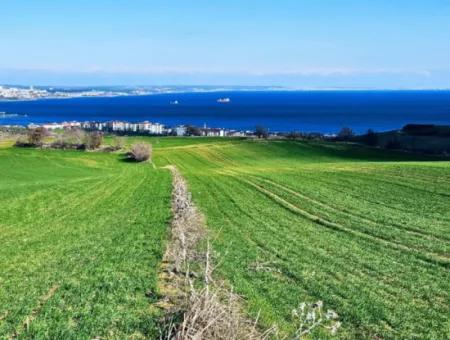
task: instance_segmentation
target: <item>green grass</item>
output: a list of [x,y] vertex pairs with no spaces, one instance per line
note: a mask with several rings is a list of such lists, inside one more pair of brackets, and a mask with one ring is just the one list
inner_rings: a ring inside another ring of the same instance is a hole
[[[216,275],[227,280],[244,299],[244,305],[254,319],[260,311],[261,326],[277,324],[284,335],[292,335],[295,329],[290,312],[301,302],[324,301],[325,308],[333,309],[340,315],[343,326],[339,333],[341,338],[403,338],[442,339],[450,336],[450,163],[425,157],[370,149],[353,145],[314,142],[250,141],[240,139],[128,137],[125,144],[144,141],[153,143],[155,165],[175,164],[187,178],[194,199],[206,216],[219,266]],[[92,338],[96,336],[122,338],[133,336],[156,337],[156,320],[160,315],[150,306],[155,297],[147,297],[145,292],[156,292],[156,273],[163,254],[170,214],[171,179],[167,171],[142,164],[122,162],[119,155],[85,152],[32,150],[12,148],[6,142],[0,149],[0,338],[17,334],[24,338]],[[253,268],[256,262],[265,263],[273,271],[258,271]],[[327,335],[319,331],[313,337],[322,338]],[[24,327],[27,318],[32,321]]]
[[[215,145],[224,143],[237,142],[245,140],[244,138],[238,137],[229,138],[217,137],[161,137],[153,136],[155,137],[141,136],[126,136],[122,138],[124,142],[124,146],[127,147],[131,146],[132,144],[142,142],[151,143],[154,149],[164,148],[183,147],[188,147],[198,145]],[[113,144],[116,137],[111,135],[106,135],[104,138],[104,144]]]
[[151,301],[145,292],[156,292],[156,275],[164,249],[170,212],[171,177],[167,171],[154,169],[148,164],[137,164],[122,162],[117,155],[93,153],[51,151],[3,148],[0,155],[0,339],[15,335],[25,338],[92,338],[96,336],[115,338],[134,336],[154,336],[156,331],[156,312],[150,308]]
[[[176,164],[187,178],[195,200],[205,213],[214,241],[214,248],[222,259],[217,274],[228,280],[245,299],[248,310],[254,318],[261,310],[260,320],[265,327],[276,323],[284,334],[291,335],[294,329],[290,311],[301,302],[324,301],[325,308],[335,309],[344,325],[339,334],[344,338],[417,338],[442,339],[450,336],[450,163],[412,155],[374,150],[352,145],[277,141],[267,142],[235,141],[228,143],[197,145],[182,148],[170,147],[154,150],[157,165]],[[257,261],[266,263],[277,271],[256,271],[252,269]]]

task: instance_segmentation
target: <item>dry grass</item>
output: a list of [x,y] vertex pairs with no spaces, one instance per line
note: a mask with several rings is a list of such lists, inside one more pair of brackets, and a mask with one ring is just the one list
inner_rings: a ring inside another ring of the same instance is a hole
[[[193,203],[185,181],[175,167],[169,167],[173,175],[173,192],[172,205],[174,217],[172,223],[171,239],[165,255],[162,271],[160,277],[161,282],[160,291],[166,297],[157,304],[166,310],[166,315],[161,324],[161,339],[266,339],[276,334],[274,327],[262,333],[257,327],[258,320],[254,321],[250,320],[242,310],[240,297],[223,282],[216,282],[213,276],[214,266],[209,241],[203,251],[199,246],[206,235],[204,218]],[[198,269],[198,273],[192,272],[191,267]]]

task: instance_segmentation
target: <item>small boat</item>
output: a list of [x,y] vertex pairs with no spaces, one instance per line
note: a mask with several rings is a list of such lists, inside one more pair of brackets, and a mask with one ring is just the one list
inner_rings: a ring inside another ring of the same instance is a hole
[[216,101],[219,103],[229,103],[231,102],[230,98],[220,98]]
[[175,101],[171,101],[170,104],[171,105],[178,105],[179,103],[179,101],[177,100],[173,100]]

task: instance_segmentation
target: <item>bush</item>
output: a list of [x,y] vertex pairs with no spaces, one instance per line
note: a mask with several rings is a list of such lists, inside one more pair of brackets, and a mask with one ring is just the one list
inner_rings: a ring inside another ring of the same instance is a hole
[[123,137],[115,136],[113,141],[112,146],[113,150],[117,151],[122,149],[124,145],[124,139]]
[[151,144],[142,143],[138,143],[133,145],[130,153],[130,158],[138,162],[142,162],[151,159],[152,153],[152,148]]
[[96,132],[96,131],[87,134],[85,139],[85,143],[84,143],[87,149],[93,150],[98,148],[102,145],[103,141],[103,134],[100,132]]
[[64,142],[66,144],[79,146],[79,145],[83,144],[86,139],[86,132],[80,129],[76,128],[74,129],[68,129],[63,132],[62,139]]
[[28,140],[27,136],[19,136],[16,140],[14,146],[19,147],[31,147],[35,145],[30,144]]
[[86,139],[86,135],[84,131],[80,129],[74,128],[76,129],[68,129],[64,130],[61,134],[57,134],[57,138],[51,145],[52,148],[59,149],[85,149],[84,143]]
[[369,146],[377,146],[378,144],[378,135],[371,129],[369,129],[366,134],[366,135],[363,136],[363,142]]
[[36,127],[38,128],[32,128],[28,130],[27,135],[28,144],[32,146],[37,146],[42,144],[43,140],[48,134],[47,130],[45,128],[41,127]]
[[267,129],[265,127],[258,125],[255,129],[255,135],[259,138],[268,138],[269,134]]
[[345,141],[351,139],[354,135],[354,133],[352,129],[348,127],[343,127],[338,134],[338,138]]

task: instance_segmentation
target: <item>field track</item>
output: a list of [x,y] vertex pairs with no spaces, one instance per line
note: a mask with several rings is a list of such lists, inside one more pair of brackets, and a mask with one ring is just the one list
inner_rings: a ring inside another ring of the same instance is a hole
[[[169,148],[156,149],[159,164],[176,164],[187,178],[195,200],[206,215],[208,224],[215,238],[215,248],[224,258],[220,273],[232,283],[238,293],[246,297],[249,312],[254,318],[260,310],[261,322],[267,327],[276,323],[287,336],[295,329],[289,312],[301,302],[324,301],[325,306],[334,310],[342,317],[343,327],[339,334],[345,338],[446,338],[450,336],[450,212],[450,163],[431,161],[419,156],[381,152],[356,146],[300,142],[247,142],[195,145],[181,149]],[[258,262],[268,264],[268,270],[256,270]],[[320,338],[328,335],[317,333]]]
[[[0,337],[37,338],[157,338],[160,312],[154,305],[159,300],[158,273],[169,236],[171,176],[164,166],[175,165],[186,180],[194,201],[205,216],[217,266],[215,275],[225,280],[240,297],[250,319],[258,319],[262,330],[276,325],[284,336],[291,337],[298,327],[290,312],[302,302],[323,301],[325,309],[334,309],[343,325],[338,334],[342,338],[400,338],[445,339],[450,335],[450,163],[425,157],[370,149],[354,145],[316,142],[258,141],[236,139],[156,138],[137,137],[126,139],[127,146],[139,140],[153,142],[154,165],[124,162],[118,154],[15,149],[6,144],[0,147],[0,325]],[[318,329],[313,338],[328,338],[328,333]]]

